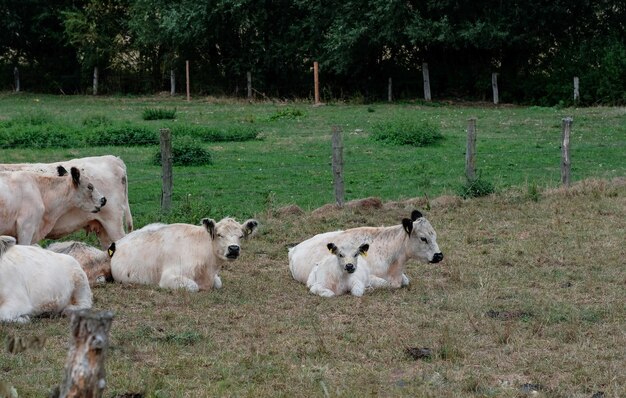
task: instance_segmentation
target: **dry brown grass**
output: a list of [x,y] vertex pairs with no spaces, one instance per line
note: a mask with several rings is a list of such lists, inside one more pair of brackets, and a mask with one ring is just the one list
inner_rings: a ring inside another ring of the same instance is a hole
[[[541,192],[537,200],[522,190],[485,198],[464,201],[454,197],[387,203],[381,208],[339,210],[331,206],[315,215],[293,211],[259,216],[262,226],[256,238],[245,244],[242,259],[222,270],[223,290],[193,294],[142,286],[108,285],[94,288],[95,309],[115,311],[107,363],[108,397],[137,392],[152,397],[265,396],[306,397],[340,396],[513,397],[534,396],[557,397],[589,397],[601,391],[608,397],[626,396],[626,185],[623,180],[610,181],[586,181],[570,189]],[[445,259],[438,265],[410,263],[407,271],[412,283],[408,289],[371,291],[359,299],[348,295],[330,300],[308,294],[306,287],[292,280],[287,269],[287,247],[321,231],[365,225],[389,225],[398,223],[415,205],[428,210],[427,216],[437,231]],[[0,325],[0,336],[45,336],[45,347],[14,354],[0,353],[0,381],[15,386],[21,397],[42,397],[60,379],[69,341],[67,318],[41,318],[28,325]],[[431,356],[415,360],[414,351],[429,348]]]

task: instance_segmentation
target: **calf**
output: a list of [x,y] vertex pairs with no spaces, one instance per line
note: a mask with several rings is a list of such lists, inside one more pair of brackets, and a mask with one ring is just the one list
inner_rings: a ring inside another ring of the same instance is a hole
[[201,225],[197,226],[188,224],[150,224],[125,236],[116,243],[116,251],[111,260],[111,269],[114,281],[128,283],[153,284],[165,288],[175,289],[182,288],[193,292],[215,288],[221,288],[222,282],[218,275],[222,263],[236,260],[240,254],[240,240],[249,236],[257,229],[258,221],[251,219],[241,224],[231,218],[225,218],[216,223],[213,219],[201,219]]
[[97,213],[106,204],[107,200],[94,186],[89,179],[82,176],[80,170],[74,167],[70,169],[71,177],[67,176],[67,170],[62,166],[57,166],[57,176],[44,175],[39,173],[23,171],[9,172],[0,172],[0,234],[15,236],[19,244],[28,245],[35,243],[44,238],[51,232],[57,221],[63,214],[75,210],[80,212]]
[[108,155],[102,156],[71,159],[60,163],[35,163],[13,164],[0,164],[0,171],[30,171],[45,175],[55,175],[59,164],[68,167],[76,167],[107,197],[107,206],[97,213],[89,213],[83,212],[78,209],[67,209],[56,221],[52,229],[47,233],[46,237],[52,239],[58,239],[81,229],[96,233],[102,249],[108,248],[111,243],[120,239],[125,235],[125,228],[130,232],[133,228],[133,222],[128,200],[128,189],[126,165],[119,157]]
[[113,282],[111,271],[111,258],[115,252],[116,248],[116,244],[112,243],[106,251],[99,250],[99,249],[81,242],[73,241],[67,241],[65,242],[58,242],[50,244],[47,249],[55,252],[69,255],[78,261],[87,276],[91,286],[98,283]]
[[319,264],[315,265],[309,276],[306,284],[311,293],[326,297],[331,297],[341,295],[350,292],[352,295],[360,297],[364,294],[366,288],[369,284],[369,272],[366,267],[358,266],[358,260],[360,256],[365,256],[369,248],[369,244],[363,244],[357,248],[351,245],[345,247],[339,248],[333,243],[328,243],[327,247],[332,255],[328,255]]
[[28,322],[30,317],[44,313],[61,313],[66,314],[72,311],[91,308],[92,304],[92,295],[86,275],[77,261],[70,256],[49,251],[36,246],[29,246],[17,245],[15,238],[8,236],[0,236],[0,321],[9,321],[23,323]]
[[407,260],[411,259],[438,264],[444,258],[437,244],[435,231],[426,218],[418,211],[414,210],[410,218],[404,218],[400,226],[384,227],[362,227],[319,234],[297,245],[289,250],[289,265],[292,276],[299,282],[306,283],[315,264],[321,262],[327,254],[326,243],[331,241],[338,245],[368,243],[372,254],[360,260],[361,265],[368,268],[370,275],[370,282],[373,287],[388,286],[395,288],[408,285],[410,280],[405,274]]

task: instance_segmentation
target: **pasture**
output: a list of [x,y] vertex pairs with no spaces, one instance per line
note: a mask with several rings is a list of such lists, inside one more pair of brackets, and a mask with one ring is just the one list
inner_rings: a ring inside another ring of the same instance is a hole
[[[104,396],[187,397],[221,396],[350,397],[371,396],[516,397],[528,394],[550,397],[626,396],[626,181],[626,110],[622,108],[565,109],[508,107],[428,106],[417,104],[330,105],[314,108],[307,104],[251,104],[205,99],[119,98],[51,97],[0,95],[0,122],[37,113],[47,123],[79,127],[88,115],[105,115],[112,120],[160,128],[154,121],[141,121],[141,111],[148,107],[177,107],[177,118],[172,123],[225,126],[235,124],[253,125],[261,133],[253,141],[208,143],[213,165],[174,168],[174,209],[168,216],[159,214],[160,168],[150,163],[155,146],[100,146],[94,147],[0,149],[1,162],[43,162],[72,157],[114,154],[122,157],[128,168],[130,202],[136,228],[157,220],[197,223],[201,217],[235,216],[239,222],[253,216],[261,222],[257,235],[242,245],[242,258],[221,270],[222,290],[192,293],[135,285],[108,284],[94,288],[94,309],[115,312],[106,363],[108,387]],[[347,295],[330,300],[309,294],[305,285],[293,281],[287,269],[287,247],[320,232],[341,228],[397,224],[415,208],[420,208],[436,230],[445,261],[438,264],[409,263],[407,274],[412,282],[408,288],[367,292],[361,299]],[[45,338],[43,345],[17,353],[0,352],[0,381],[16,388],[21,397],[44,396],[61,380],[70,332],[67,318],[38,318],[26,325],[0,324],[0,340],[14,336]],[[434,146],[420,148],[385,145],[368,139],[371,124],[410,115],[439,125],[445,140]],[[382,208],[315,209],[333,201],[329,135],[334,124],[344,131],[346,200],[376,196],[386,201]],[[494,183],[497,193],[487,197],[464,200],[454,195],[463,177],[466,120],[472,115],[478,118],[478,168],[482,177]],[[560,122],[565,116],[573,116],[572,160],[574,185],[570,190],[559,188]],[[291,203],[306,212],[292,215],[280,210]],[[86,240],[81,232],[73,238]]]

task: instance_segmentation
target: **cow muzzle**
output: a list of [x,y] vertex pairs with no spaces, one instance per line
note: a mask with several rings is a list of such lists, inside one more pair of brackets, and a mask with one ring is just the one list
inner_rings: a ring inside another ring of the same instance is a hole
[[350,274],[354,273],[356,269],[355,265],[354,265],[350,263],[348,264],[346,264],[345,267],[346,272]]
[[443,260],[444,256],[441,252],[434,254],[432,260],[431,259],[430,263],[437,263]]
[[228,245],[226,257],[229,259],[237,259],[240,253],[240,247],[237,245],[230,245],[229,247]]

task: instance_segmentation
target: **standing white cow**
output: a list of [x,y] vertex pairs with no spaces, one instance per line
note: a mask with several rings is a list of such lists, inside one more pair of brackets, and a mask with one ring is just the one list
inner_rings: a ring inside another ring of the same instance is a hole
[[258,221],[251,219],[241,224],[231,218],[225,218],[217,223],[212,219],[204,218],[199,226],[188,224],[150,224],[125,236],[116,243],[116,251],[111,260],[111,268],[113,277],[116,282],[129,283],[152,284],[165,288],[175,289],[182,288],[193,292],[213,288],[221,288],[222,284],[218,274],[224,261],[233,261],[239,257],[241,239],[248,237],[257,229]]
[[81,242],[73,241],[68,241],[64,242],[54,242],[45,248],[54,252],[69,255],[78,261],[88,278],[89,284],[92,286],[97,283],[113,282],[111,271],[111,258],[114,254],[116,250],[116,244],[113,242],[105,252],[99,249]]
[[8,236],[0,236],[0,321],[7,321],[23,323],[28,322],[30,317],[45,313],[60,313],[67,314],[72,311],[92,308],[92,295],[86,275],[77,261],[70,256],[49,251],[36,246],[16,245],[15,238]]
[[[337,245],[369,243],[370,255],[366,258],[361,258],[360,265],[368,267],[370,274],[370,282],[373,287],[388,286],[395,288],[408,285],[410,280],[405,274],[406,264],[409,259],[415,259],[426,262],[437,263],[444,259],[436,240],[437,236],[435,231],[427,219],[418,211],[414,210],[410,218],[404,218],[401,225],[389,227],[362,227],[319,234],[297,245],[289,250],[289,266],[292,276],[299,282],[306,283],[314,266],[327,256],[327,249],[325,245],[329,242],[333,242]],[[385,283],[379,279],[384,279]]]
[[326,297],[331,297],[341,295],[350,292],[352,295],[360,297],[364,294],[365,290],[370,284],[370,277],[368,269],[359,264],[359,256],[365,256],[369,248],[369,244],[362,244],[358,248],[353,245],[349,245],[339,248],[332,242],[326,245],[331,254],[326,256],[321,262],[314,267],[309,276],[306,284],[311,293]]
[[61,216],[70,211],[75,211],[79,213],[97,213],[108,201],[88,179],[87,180],[75,166],[70,169],[71,177],[67,176],[67,170],[62,166],[57,166],[57,176],[51,176],[29,171],[0,172],[0,234],[15,236],[19,244],[29,245],[37,242],[47,236]]
[[74,209],[70,209],[59,217],[52,229],[47,233],[46,238],[59,239],[83,228],[88,232],[95,232],[98,237],[102,249],[107,249],[111,243],[120,239],[125,235],[125,228],[129,233],[133,228],[133,222],[128,199],[128,190],[126,166],[120,158],[112,155],[105,156],[89,157],[73,159],[62,162],[50,163],[8,164],[0,164],[0,171],[31,171],[49,175],[55,175],[58,166],[75,167],[81,171],[100,191],[107,199],[107,205],[98,213],[87,213]]

